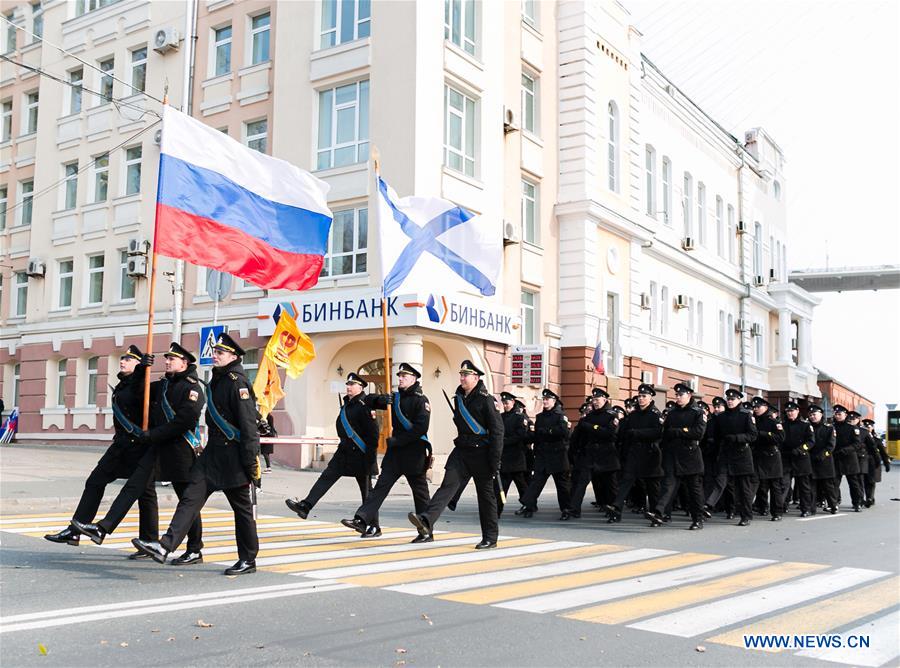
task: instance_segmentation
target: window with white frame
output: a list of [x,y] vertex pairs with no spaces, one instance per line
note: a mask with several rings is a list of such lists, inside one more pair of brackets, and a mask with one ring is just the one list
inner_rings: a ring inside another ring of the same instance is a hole
[[657,283],[651,280],[649,288],[650,303],[649,314],[649,329],[651,333],[658,333],[658,313],[659,305],[657,301],[658,299],[658,290]]
[[23,270],[19,272],[14,272],[13,278],[12,303],[10,306],[10,312],[15,317],[22,317],[26,315],[27,309],[28,283],[28,276]]
[[535,28],[538,28],[538,0],[522,0],[522,20],[529,25]]
[[726,333],[727,351],[727,355],[730,359],[734,359],[735,328],[734,327],[734,316],[729,313],[727,317]]
[[2,101],[0,113],[0,142],[6,142],[11,139],[12,121],[12,99]]
[[370,36],[371,22],[371,0],[322,0],[322,11],[320,48],[327,48]]
[[131,51],[131,70],[132,78],[131,83],[132,89],[128,94],[134,94],[145,91],[146,81],[147,57],[147,46]]
[[717,195],[715,208],[716,224],[717,254],[723,258],[726,256],[726,251],[725,247],[726,235],[724,215],[724,202],[721,196]]
[[6,230],[7,220],[8,196],[8,188],[6,185],[0,186],[0,231]]
[[13,367],[13,375],[12,379],[13,389],[12,396],[13,394],[13,405],[18,407],[20,400],[21,369],[20,363],[16,363]]
[[335,211],[329,238],[328,251],[325,257],[321,277],[334,277],[367,273],[368,208],[360,208]]
[[76,8],[76,16],[80,16],[86,13],[88,13],[109,5],[114,4],[120,0],[76,0],[75,6]]
[[33,197],[34,183],[32,179],[20,182],[18,205],[20,213],[19,218],[19,224],[23,226],[27,226],[31,225],[33,216]]
[[787,269],[787,256],[786,243],[783,243],[781,249],[781,276],[783,280],[786,280],[788,276]]
[[762,335],[760,335],[755,337],[754,345],[755,353],[755,363],[760,366],[764,364],[764,344]]
[[762,276],[762,266],[763,262],[762,255],[762,239],[763,235],[761,222],[760,224],[757,220],[754,224],[753,255],[753,272],[755,276]]
[[139,145],[125,149],[125,195],[131,195],[140,193],[141,189],[141,174],[142,152],[142,146]]
[[607,329],[606,334],[607,338],[608,350],[606,354],[607,362],[606,370],[608,374],[618,374],[620,358],[619,352],[620,348],[619,341],[620,320],[619,311],[619,295],[608,291],[607,296]]
[[707,241],[706,228],[706,188],[704,183],[700,182],[699,181],[697,197],[698,197],[697,206],[698,215],[697,222],[698,240],[701,245],[706,246]]
[[724,357],[726,354],[726,337],[725,332],[726,322],[724,310],[718,310],[718,351],[720,355]]
[[619,163],[618,159],[619,147],[619,115],[617,105],[612,100],[608,104],[608,189],[614,192],[619,192]]
[[736,261],[736,245],[737,247],[735,210],[733,205],[729,204],[727,207],[727,232],[726,241],[728,253],[728,259],[733,265]]
[[537,134],[537,82],[535,77],[527,73],[523,72],[521,76],[521,105],[522,125],[523,129],[533,134]]
[[770,254],[769,261],[769,273],[773,273],[777,276],[776,257],[777,259],[776,250],[776,243],[774,239],[774,236],[770,236],[769,245]]
[[782,191],[780,182],[776,180],[773,183],[773,195],[776,200],[781,200],[781,193]]
[[220,76],[231,72],[232,27],[230,24],[222,27],[213,29],[213,57],[212,61],[213,69],[210,76]]
[[31,4],[32,16],[32,31],[33,35],[32,39],[32,43],[38,42],[42,39],[44,26],[42,0],[39,0]]
[[115,61],[112,57],[99,62],[99,66],[101,73],[99,91],[101,95],[98,104],[108,103],[113,97],[114,71]]
[[14,11],[11,11],[4,15],[6,21],[5,44],[4,53],[9,53],[15,51],[17,43],[17,34],[18,30],[14,21],[15,19]]
[[451,169],[465,174],[474,178],[476,170],[476,101],[453,88],[445,85],[445,113],[444,164]]
[[269,12],[261,14],[250,18],[251,65],[259,64],[270,60],[270,29],[271,17]]
[[61,359],[57,361],[56,368],[56,383],[57,393],[56,406],[61,408],[65,406],[65,382],[67,374],[67,359]]
[[25,111],[24,116],[26,120],[24,134],[29,134],[36,133],[38,124],[39,96],[39,92],[36,91],[31,93],[27,93],[25,97]]
[[242,357],[241,364],[245,372],[246,377],[252,386],[255,381],[259,366],[259,359],[260,351],[257,347],[246,351]]
[[97,254],[88,256],[87,288],[86,301],[87,305],[96,305],[102,303],[103,299],[103,285],[105,258],[103,254]]
[[668,157],[664,156],[662,160],[662,191],[664,220],[665,224],[672,225],[672,163]]
[[57,309],[70,308],[72,305],[72,294],[74,271],[74,262],[71,258],[58,261],[58,278],[59,276],[57,303]]
[[69,114],[77,114],[82,110],[83,94],[83,68],[79,68],[69,73]]
[[445,0],[444,7],[444,28],[445,40],[449,41],[475,57],[477,44],[476,23],[477,4],[475,0]]
[[539,244],[538,186],[530,181],[522,179],[522,228],[523,240],[532,244]]
[[657,216],[656,175],[656,152],[652,146],[646,144],[645,149],[645,181],[646,211],[647,215],[655,219]]
[[693,344],[695,337],[695,301],[693,297],[689,297],[687,312],[687,327],[685,340],[688,345]]
[[369,156],[369,80],[363,80],[319,92],[319,111],[317,168],[319,170],[366,162]]
[[64,176],[63,189],[64,187],[63,200],[63,210],[67,210],[74,209],[77,205],[78,166],[78,161],[63,165]]
[[526,345],[535,344],[539,343],[539,338],[537,330],[538,324],[537,310],[538,308],[538,295],[534,292],[527,290],[522,290],[521,295],[520,312],[522,325],[521,334],[521,344]]
[[120,287],[119,300],[125,302],[135,300],[136,282],[135,278],[128,274],[128,264],[129,256],[127,250],[119,249]]
[[684,172],[683,181],[683,188],[682,193],[683,197],[682,206],[683,211],[684,237],[687,238],[692,237],[693,228],[692,221],[692,211],[693,205],[692,201],[693,181],[691,174],[688,172]]
[[95,357],[88,358],[86,365],[86,395],[87,397],[86,406],[96,406],[97,396],[99,357]]
[[108,195],[109,156],[108,152],[94,157],[92,169],[93,173],[92,181],[93,185],[93,202],[98,203],[107,201]]
[[703,347],[704,333],[704,306],[703,302],[698,300],[696,307],[696,315],[695,319],[696,323],[696,333],[695,342],[698,348]]
[[663,336],[669,335],[668,334],[669,311],[671,310],[671,305],[669,301],[669,291],[667,286],[662,286],[661,290],[660,307],[660,331]]
[[261,119],[261,120],[245,123],[246,144],[250,148],[258,151],[262,153],[266,153],[267,137],[267,119]]

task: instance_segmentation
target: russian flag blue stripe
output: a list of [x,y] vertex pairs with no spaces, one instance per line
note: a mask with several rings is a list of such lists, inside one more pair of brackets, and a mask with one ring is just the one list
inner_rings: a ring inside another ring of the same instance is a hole
[[220,174],[163,153],[160,158],[160,168],[158,204],[182,211],[192,217],[211,221],[257,239],[280,251],[304,255],[324,255],[327,251],[327,242],[331,221],[330,217],[313,211],[267,200]]

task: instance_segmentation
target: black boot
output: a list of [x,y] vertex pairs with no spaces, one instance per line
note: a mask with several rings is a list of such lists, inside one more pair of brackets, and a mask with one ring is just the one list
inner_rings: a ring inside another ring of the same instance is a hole
[[224,571],[224,575],[239,575],[252,573],[256,573],[256,567],[255,560],[251,561],[238,560],[235,564]]
[[194,552],[187,550],[180,556],[172,560],[169,565],[176,565],[174,566],[184,565],[188,565],[196,563],[203,563],[203,557],[200,551]]
[[342,519],[341,522],[345,527],[352,529],[356,531],[360,534],[364,534],[367,529],[367,525],[362,519],[358,517],[354,517],[353,519]]
[[692,523],[689,528],[691,530],[702,530],[703,528],[703,521],[700,519],[694,519]]
[[57,533],[53,534],[47,534],[43,537],[50,542],[78,546],[80,541],[80,533],[71,527],[68,527]]
[[103,528],[96,524],[90,523],[84,523],[77,520],[71,520],[71,527],[76,531],[89,537],[95,544],[100,545],[102,544],[107,532]]
[[149,541],[143,541],[135,537],[131,542],[137,550],[153,558],[156,562],[161,564],[165,563],[169,551],[159,542]]
[[420,536],[426,537],[434,535],[431,529],[428,525],[427,519],[423,516],[411,512],[407,515],[409,520],[417,530]]
[[380,537],[382,534],[380,527],[376,525],[371,525],[366,528],[366,531],[362,534],[361,538],[371,538]]
[[307,519],[308,515],[312,508],[308,502],[304,500],[301,501],[294,497],[285,500],[285,504],[302,519]]

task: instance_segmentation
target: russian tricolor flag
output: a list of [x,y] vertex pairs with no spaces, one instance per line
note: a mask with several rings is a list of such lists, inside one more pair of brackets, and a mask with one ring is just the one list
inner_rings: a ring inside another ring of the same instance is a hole
[[322,266],[333,216],[327,205],[328,185],[305,171],[285,161],[255,151],[167,105],[164,109],[157,202],[155,244],[158,253],[232,274],[265,289],[306,289],[316,285]]

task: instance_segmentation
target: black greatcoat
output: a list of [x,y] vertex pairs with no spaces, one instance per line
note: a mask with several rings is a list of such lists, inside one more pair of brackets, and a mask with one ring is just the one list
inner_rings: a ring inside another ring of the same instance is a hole
[[567,453],[570,431],[569,422],[560,404],[556,403],[553,408],[544,410],[536,416],[533,435],[535,463],[534,468],[535,473],[544,472],[548,474],[564,472],[570,469]]
[[811,460],[813,476],[815,480],[835,478],[835,470],[833,453],[836,437],[834,428],[823,421],[813,427],[815,436],[814,444],[811,450]]
[[454,397],[457,408],[461,401],[472,418],[489,434],[481,435],[474,433],[458,408],[454,410],[454,423],[457,429],[458,435],[453,441],[456,448],[467,450],[486,450],[486,454],[478,458],[466,457],[466,468],[473,477],[490,476],[500,470],[504,438],[504,424],[496,407],[494,399],[488,391],[480,379],[476,386],[466,395],[460,386]]
[[[382,463],[383,469],[387,464],[387,457],[397,466],[403,475],[422,475],[426,470],[426,458],[430,450],[430,443],[420,437],[427,436],[430,420],[430,404],[417,381],[407,389],[398,390],[400,410],[411,425],[408,432],[402,424],[396,411],[392,411],[392,437],[388,439],[385,459]],[[374,395],[371,405],[377,409],[384,411],[393,400],[391,395]]]
[[673,470],[676,476],[698,475],[704,473],[704,464],[700,443],[705,434],[707,421],[702,409],[692,400],[689,404],[683,407],[676,405],[669,412],[664,421],[662,447],[666,471]]
[[515,405],[512,410],[502,412],[501,417],[503,424],[503,446],[501,458],[500,470],[505,473],[523,472],[527,470],[526,459],[526,442],[530,429],[530,421],[524,410]]
[[753,417],[750,412],[739,406],[732,409],[728,408],[718,415],[714,423],[715,432],[714,436],[719,450],[718,463],[718,469],[720,473],[725,473],[730,476],[754,475],[753,457],[750,444],[756,440],[757,430]]
[[213,402],[220,415],[241,432],[235,441],[228,440],[213,420],[210,409],[207,407],[206,418],[209,434],[207,445],[195,464],[204,474],[210,486],[216,489],[226,489],[246,485],[250,482],[247,472],[258,466],[259,444],[256,407],[253,390],[238,359],[223,367],[214,367],[208,389],[208,401]]
[[850,425],[846,420],[842,422],[834,422],[833,425],[836,435],[834,455],[836,476],[845,475],[856,475],[860,473],[858,450],[862,447],[861,428]]
[[[96,467],[118,478],[129,478],[149,446],[143,445],[124,428],[118,421],[114,420],[114,434],[112,443],[98,462]],[[133,373],[126,375],[120,372],[118,376],[119,382],[112,391],[112,399],[130,421],[140,428],[142,420],[144,383],[147,367],[138,364]]]
[[635,478],[654,478],[663,477],[661,449],[659,445],[663,432],[661,412],[651,403],[646,409],[636,408],[628,415],[620,425],[619,431],[626,454],[626,466],[635,473]]
[[869,456],[869,468],[864,473],[872,478],[875,483],[882,481],[882,474],[881,467],[883,463],[886,469],[890,464],[890,458],[886,448],[882,439],[870,432],[871,442]]
[[344,396],[342,401],[345,414],[352,430],[360,437],[366,447],[365,452],[351,439],[344,427],[339,413],[335,422],[336,429],[340,442],[328,465],[336,467],[339,475],[353,477],[377,474],[378,426],[373,414],[374,397],[368,397],[364,392],[354,397]]
[[[205,402],[205,395],[198,380],[196,365],[191,364],[185,371],[175,374],[166,374],[166,382],[159,380],[151,384],[150,440],[157,451],[158,474],[156,479],[161,481],[186,482],[190,481],[190,470],[196,458],[194,450],[184,437],[185,432],[196,428]],[[163,407],[162,391],[166,384],[166,397],[175,415],[170,423],[167,419]]]
[[775,479],[782,479],[785,471],[789,471],[789,468],[785,468],[784,455],[782,447],[785,437],[783,426],[770,410],[763,415],[755,417],[757,435],[752,447],[752,455],[757,477],[762,480]]
[[815,441],[815,435],[812,425],[806,420],[799,418],[795,420],[787,420],[783,423],[784,433],[784,442],[782,446],[782,460],[790,468],[785,468],[785,473],[790,472],[794,477],[812,475],[812,465],[810,453]]
[[575,455],[575,466],[600,473],[620,470],[620,464],[616,440],[619,422],[617,412],[607,407],[591,411],[578,422],[573,431],[570,443],[570,447]]

